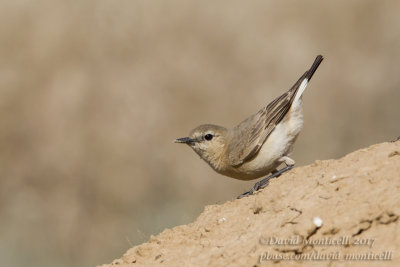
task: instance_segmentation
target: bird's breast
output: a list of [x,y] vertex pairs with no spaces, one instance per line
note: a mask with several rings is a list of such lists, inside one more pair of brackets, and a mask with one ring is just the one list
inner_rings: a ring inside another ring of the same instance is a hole
[[233,177],[242,180],[249,180],[258,178],[267,175],[277,168],[281,163],[280,158],[288,154],[289,154],[294,143],[303,126],[303,119],[301,107],[301,102],[295,109],[291,109],[282,121],[278,124],[262,146],[257,154],[250,160],[237,167],[236,173],[237,177]]

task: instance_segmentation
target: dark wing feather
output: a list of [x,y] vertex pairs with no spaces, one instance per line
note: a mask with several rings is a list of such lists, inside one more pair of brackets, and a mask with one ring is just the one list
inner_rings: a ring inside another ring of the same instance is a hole
[[275,99],[264,108],[254,115],[245,120],[233,129],[232,132],[231,141],[227,149],[229,161],[233,166],[237,166],[253,158],[258,152],[268,137],[288,112],[299,88],[304,79],[310,80],[315,71],[323,59],[322,56],[318,56],[310,69],[304,73],[291,89]]

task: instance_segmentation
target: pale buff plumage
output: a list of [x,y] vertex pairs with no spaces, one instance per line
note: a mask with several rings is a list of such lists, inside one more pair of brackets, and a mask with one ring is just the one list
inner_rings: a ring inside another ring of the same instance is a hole
[[207,124],[198,126],[190,132],[189,137],[176,139],[175,142],[188,144],[192,149],[216,171],[221,174],[241,180],[249,180],[261,177],[275,171],[280,164],[294,165],[294,160],[288,157],[293,145],[303,126],[302,103],[302,95],[309,81],[323,59],[322,56],[317,56],[311,68],[302,75],[292,88],[277,98],[257,113],[251,116],[232,129],[227,129],[220,126]]

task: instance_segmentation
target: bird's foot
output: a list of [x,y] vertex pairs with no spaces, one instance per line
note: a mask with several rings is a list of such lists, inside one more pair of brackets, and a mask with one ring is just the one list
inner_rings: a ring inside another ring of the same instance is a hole
[[395,142],[399,141],[400,140],[400,136],[398,137],[396,137],[398,138],[391,141],[392,143]]
[[278,177],[283,173],[290,170],[295,166],[293,165],[287,165],[287,166],[283,168],[280,170],[275,171],[270,175],[263,179],[255,183],[254,185],[249,191],[242,194],[237,197],[237,199],[238,199],[251,195],[255,192],[266,187],[269,183],[269,181],[270,179]]

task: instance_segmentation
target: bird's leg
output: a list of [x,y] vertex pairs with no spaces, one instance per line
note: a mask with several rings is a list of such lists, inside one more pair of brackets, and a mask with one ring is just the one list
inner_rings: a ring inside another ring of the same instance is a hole
[[255,184],[251,189],[251,190],[240,195],[236,198],[238,199],[242,198],[246,196],[252,195],[254,192],[264,188],[268,185],[270,179],[278,177],[283,173],[290,170],[294,167],[294,164],[288,165],[285,160],[286,167],[285,167],[280,170],[274,170],[270,175],[263,179],[255,183]]
[[390,141],[393,142],[391,143],[396,142],[400,140],[400,136],[398,137],[397,138],[397,139]]

